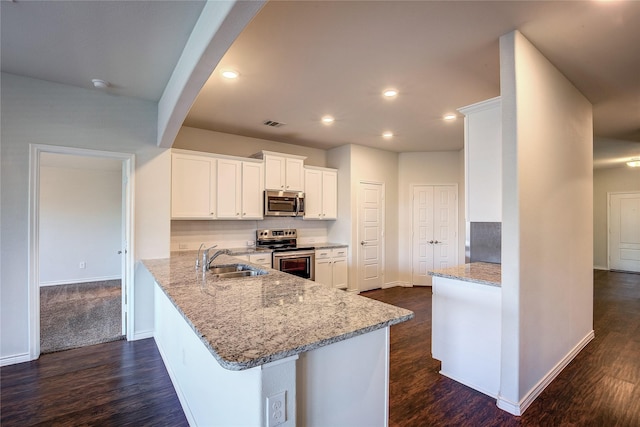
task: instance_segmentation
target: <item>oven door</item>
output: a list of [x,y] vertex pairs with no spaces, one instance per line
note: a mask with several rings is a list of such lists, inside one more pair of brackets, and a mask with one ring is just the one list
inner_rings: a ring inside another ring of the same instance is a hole
[[313,280],[315,279],[315,252],[306,250],[304,251],[295,250],[291,251],[281,251],[273,253],[273,268],[277,270],[298,276],[306,279]]

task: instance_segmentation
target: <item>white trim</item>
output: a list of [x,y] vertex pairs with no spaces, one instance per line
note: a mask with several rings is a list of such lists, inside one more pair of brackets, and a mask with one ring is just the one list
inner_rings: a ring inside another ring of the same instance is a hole
[[544,390],[560,373],[577,355],[590,341],[594,339],[595,335],[594,330],[591,330],[575,347],[568,352],[566,356],[559,361],[525,396],[517,404],[506,399],[499,394],[497,398],[497,406],[502,409],[514,415],[518,416],[522,415],[531,404]]
[[90,283],[104,281],[117,280],[121,280],[121,275],[117,275],[113,276],[95,277],[77,279],[67,280],[61,280],[46,282],[41,282],[39,287],[44,287],[64,285],[69,284]]
[[141,331],[137,332],[130,337],[128,335],[127,339],[130,341],[133,341],[151,338],[154,338],[154,330],[148,330],[146,331]]
[[382,289],[386,289],[396,287],[413,287],[413,284],[409,282],[399,281],[395,281],[393,282],[388,282],[384,284],[383,283]]
[[444,376],[462,384],[473,389],[493,398],[497,398],[498,397],[495,393],[488,390],[483,387],[476,384],[472,382],[457,377],[441,369],[439,373]]
[[22,354],[18,354],[9,356],[5,356],[1,358],[0,359],[0,366],[6,366],[21,363],[28,362],[31,360],[30,355],[29,353],[20,353]]
[[595,270],[600,270],[609,271],[609,270],[608,266],[604,266],[594,265],[593,268]]
[[125,264],[129,273],[127,277],[122,277],[123,295],[123,299],[126,295],[128,303],[124,311],[129,321],[127,325],[127,339],[131,339],[133,335],[134,306],[133,301],[133,276],[134,254],[133,246],[134,226],[134,193],[135,155],[130,153],[123,153],[59,146],[53,146],[37,144],[29,144],[29,163],[28,256],[28,301],[29,360],[36,360],[40,354],[40,288],[39,265],[39,230],[40,154],[45,153],[50,153],[103,158],[117,159],[122,161],[122,169],[128,176],[128,180],[123,186],[126,190],[126,195],[123,199],[126,216],[123,220],[128,247],[126,247]]

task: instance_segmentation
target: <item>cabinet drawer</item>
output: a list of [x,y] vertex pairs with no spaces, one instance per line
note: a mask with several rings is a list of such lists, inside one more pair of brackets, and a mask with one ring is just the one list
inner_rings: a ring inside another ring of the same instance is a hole
[[262,265],[267,265],[271,266],[272,261],[272,257],[271,253],[267,253],[269,254],[253,254],[249,255],[249,262]]
[[348,248],[344,247],[346,248],[336,248],[332,249],[331,254],[332,257],[334,258],[347,257]]
[[315,255],[317,260],[320,259],[326,259],[330,258],[332,253],[331,249],[323,249],[319,250],[316,250],[316,251]]

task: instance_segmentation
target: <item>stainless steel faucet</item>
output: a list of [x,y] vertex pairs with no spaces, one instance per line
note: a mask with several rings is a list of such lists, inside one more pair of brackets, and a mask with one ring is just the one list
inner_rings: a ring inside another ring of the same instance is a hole
[[209,255],[209,251],[217,247],[217,245],[210,246],[212,247],[207,248],[203,251],[202,264],[202,270],[205,271],[209,270],[211,262],[221,254],[230,254],[233,252],[228,249],[220,249],[215,252],[210,258]]

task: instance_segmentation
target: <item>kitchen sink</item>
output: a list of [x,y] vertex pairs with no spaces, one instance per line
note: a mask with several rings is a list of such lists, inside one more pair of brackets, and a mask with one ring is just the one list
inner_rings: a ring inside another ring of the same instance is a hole
[[258,269],[247,265],[241,264],[233,264],[229,265],[210,266],[209,272],[215,277],[222,278],[236,278],[241,277],[263,275],[267,274],[267,271]]

